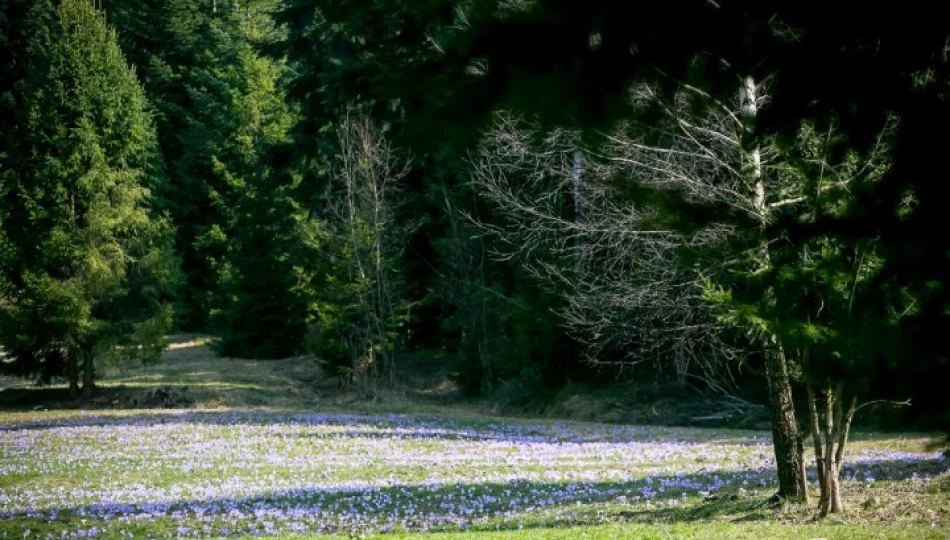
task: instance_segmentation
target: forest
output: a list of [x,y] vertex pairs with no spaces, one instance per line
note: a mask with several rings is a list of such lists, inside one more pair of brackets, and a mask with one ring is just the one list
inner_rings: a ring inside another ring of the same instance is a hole
[[[868,433],[928,433],[927,452],[942,452],[950,440],[950,287],[950,219],[945,194],[950,117],[950,24],[937,3],[912,1],[896,7],[855,2],[684,0],[653,4],[588,0],[0,0],[0,373],[33,389],[62,388],[70,416],[110,399],[109,373],[168,369],[178,335],[207,336],[208,362],[242,360],[225,368],[263,385],[275,369],[318,370],[321,384],[299,375],[287,384],[353,397],[351,403],[380,414],[400,412],[390,400],[413,392],[413,380],[439,372],[457,395],[452,407],[510,415],[557,417],[565,396],[647,394],[641,406],[657,415],[657,400],[694,408],[683,419],[636,422],[716,429],[749,428],[749,417],[759,411],[767,450],[760,503],[806,509],[817,517],[852,516],[847,486],[881,473],[849,452],[873,452]],[[391,508],[361,509],[362,519],[251,529],[188,517],[158,516],[154,529],[122,529],[135,537],[412,531],[466,527],[433,511],[424,527],[411,520],[415,494],[393,492],[402,521],[376,522]],[[392,417],[260,417],[213,419],[197,411],[188,429],[269,429],[358,424],[368,431],[419,430],[465,438],[483,428],[452,417],[418,422]],[[18,495],[41,456],[13,450],[0,451],[0,512],[19,535],[62,532],[35,521]],[[498,430],[500,440],[591,441],[591,433],[513,424]],[[594,527],[595,537],[681,537],[689,530],[637,531],[587,517],[565,522]],[[835,536],[857,538],[852,531],[709,531],[708,538]],[[0,417],[0,437],[31,424],[69,427],[77,417]],[[946,454],[928,457],[928,495],[948,497]],[[496,531],[498,510],[486,507],[462,520]],[[698,505],[734,501],[698,488]],[[950,530],[950,516],[930,518],[929,532]],[[102,420],[112,427],[141,424],[133,416]],[[618,423],[597,411],[584,421]],[[601,491],[583,500],[599,509]],[[79,534],[68,516],[61,529]]]

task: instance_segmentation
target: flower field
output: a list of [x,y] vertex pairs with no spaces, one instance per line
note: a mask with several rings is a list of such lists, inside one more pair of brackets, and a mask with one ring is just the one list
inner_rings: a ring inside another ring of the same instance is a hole
[[[578,527],[630,527],[747,520],[794,528],[807,522],[813,512],[807,508],[777,508],[767,502],[775,487],[770,440],[764,432],[553,423],[531,423],[417,416],[215,411],[119,411],[104,412],[0,414],[0,538],[67,538],[220,537],[308,535],[383,535],[465,531],[470,534]],[[855,538],[849,523],[877,533],[924,534],[940,539],[950,528],[950,460],[922,448],[925,439],[858,437],[850,449],[843,487],[850,510],[836,526],[845,537]]]

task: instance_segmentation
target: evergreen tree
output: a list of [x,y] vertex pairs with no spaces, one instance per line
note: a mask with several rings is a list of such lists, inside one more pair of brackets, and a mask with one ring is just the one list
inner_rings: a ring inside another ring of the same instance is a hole
[[311,271],[309,260],[313,240],[309,210],[299,203],[300,181],[293,169],[271,163],[285,155],[294,114],[283,94],[287,70],[283,59],[264,56],[258,49],[280,43],[283,35],[270,16],[279,3],[274,0],[227,1],[173,0],[159,4],[144,0],[117,7],[114,14],[126,35],[123,46],[134,54],[146,75],[146,89],[158,112],[159,140],[169,168],[169,189],[162,194],[178,229],[177,239],[187,283],[178,314],[181,327],[214,332],[221,337],[219,353],[253,357],[287,356],[299,350],[303,340]]
[[[785,234],[777,233],[768,249],[769,266],[734,267],[730,287],[711,287],[706,296],[721,314],[722,320],[748,334],[775,336],[806,391],[821,492],[819,507],[822,515],[843,510],[837,479],[852,420],[861,402],[886,396],[872,395],[870,384],[881,366],[891,364],[898,358],[899,322],[913,312],[915,302],[904,288],[880,277],[884,262],[880,239],[829,233],[800,236],[787,228]],[[774,221],[791,225],[805,225],[858,212],[859,194],[874,190],[890,168],[895,122],[891,121],[879,135],[877,144],[865,155],[847,149],[847,141],[832,126],[822,133],[815,130],[813,123],[804,123],[794,145],[769,152],[773,157],[765,172],[779,187],[780,197],[769,199]],[[839,151],[845,152],[839,164],[832,165],[830,157]]]
[[[760,156],[771,136],[793,139],[803,120],[815,120],[822,132],[832,121],[847,135],[848,147],[860,153],[873,145],[887,111],[904,110],[910,73],[926,70],[936,48],[946,45],[946,25],[936,14],[921,23],[918,9],[903,10],[900,18],[888,9],[867,9],[849,1],[830,8],[811,2],[724,2],[686,1],[661,4],[645,17],[639,4],[607,1],[569,2],[554,0],[527,2],[429,0],[405,3],[404,9],[415,14],[430,27],[450,30],[431,34],[440,53],[415,62],[395,55],[382,56],[352,76],[358,80],[374,80],[370,95],[382,99],[400,97],[412,119],[411,130],[428,147],[444,145],[447,138],[469,143],[499,107],[538,115],[544,126],[578,126],[593,134],[637,114],[648,125],[651,111],[633,111],[629,90],[634,83],[651,82],[659,95],[670,97],[686,85],[708,98],[695,101],[697,111],[734,101],[739,88],[743,103],[741,149],[746,158],[742,169],[749,187],[761,183]],[[802,500],[807,498],[801,440],[794,412],[788,364],[774,334],[763,345],[775,420],[773,427],[782,496]],[[759,206],[756,221],[743,223],[762,257],[751,265],[781,272],[768,258],[769,246],[784,234],[800,236],[847,235],[874,238],[879,231],[870,211],[857,211],[825,216],[811,223],[777,224],[770,220],[771,208]],[[386,18],[374,13],[380,3],[375,0],[344,2],[316,1],[328,21],[336,25],[366,15],[379,23]],[[709,216],[688,204],[673,204],[666,210],[686,222],[709,222]],[[774,106],[758,112],[759,87],[767,81]],[[757,279],[748,284],[760,297],[769,297],[772,284]],[[894,210],[895,196],[878,205],[878,217]],[[915,28],[912,39],[902,38],[908,27]],[[835,166],[846,151],[828,159]],[[914,181],[905,176],[898,184]],[[400,44],[401,36],[389,40]]]
[[[396,224],[411,224],[413,230],[399,256],[388,262],[400,272],[405,303],[413,307],[398,339],[402,348],[445,348],[460,355],[458,365],[448,366],[470,392],[491,391],[498,380],[523,376],[558,383],[566,380],[574,356],[564,350],[523,354],[529,343],[570,343],[543,293],[525,295],[526,274],[515,261],[493,261],[483,243],[470,241],[461,216],[477,211],[478,200],[465,185],[465,155],[449,145],[414,154],[393,209]],[[415,79],[411,91],[383,91],[393,65],[416,69],[442,56],[429,38],[451,29],[451,5],[432,3],[430,9],[392,0],[345,1],[328,0],[288,0],[277,18],[289,26],[287,49],[294,75],[288,90],[302,110],[295,131],[298,166],[312,188],[309,192],[315,208],[333,208],[332,171],[328,170],[340,152],[336,135],[341,117],[364,114],[386,129],[387,135],[399,146],[418,120],[409,111],[418,110],[417,93],[452,87],[440,84],[434,71]],[[338,338],[341,328],[352,328],[353,300],[366,283],[334,273],[334,280],[321,291],[321,355],[345,358],[344,345]],[[350,260],[347,243],[326,246],[332,261]],[[332,210],[326,221],[334,222]]]
[[2,172],[4,215],[0,264],[3,303],[0,339],[14,361],[3,366],[22,374],[58,375],[65,371],[72,395],[78,394],[81,368],[85,395],[93,392],[96,364],[123,345],[136,349],[131,336],[156,335],[162,332],[143,332],[143,326],[167,326],[169,312],[160,305],[170,294],[176,273],[168,222],[153,211],[151,193],[162,180],[154,129],[143,91],[119,49],[115,34],[89,0],[64,0],[47,15],[39,4],[32,16],[43,21],[29,41],[31,71],[18,95],[17,114],[19,121],[10,146],[9,167]]
[[159,113],[159,131],[163,154],[169,164],[170,182],[166,198],[178,230],[177,242],[182,255],[187,285],[180,314],[180,324],[186,328],[210,330],[216,313],[220,314],[226,302],[221,284],[228,280],[228,252],[234,217],[235,192],[245,180],[244,175],[256,165],[258,142],[252,138],[260,131],[245,124],[252,118],[239,108],[247,104],[242,66],[250,52],[235,15],[224,11],[213,13],[209,3],[190,0],[177,0],[164,4],[158,15],[165,40],[150,56],[148,65],[149,93]]
[[316,249],[320,239],[317,222],[311,216],[310,210],[300,202],[300,178],[294,170],[281,165],[282,156],[287,152],[292,115],[281,90],[277,86],[284,65],[245,50],[239,57],[240,86],[231,103],[232,113],[239,114],[234,120],[239,126],[237,140],[230,143],[229,170],[224,164],[218,165],[228,181],[233,203],[233,216],[226,230],[230,238],[226,260],[228,276],[220,285],[226,300],[214,325],[220,334],[219,350],[221,354],[259,358],[280,358],[300,352],[304,342],[314,275],[319,268]]

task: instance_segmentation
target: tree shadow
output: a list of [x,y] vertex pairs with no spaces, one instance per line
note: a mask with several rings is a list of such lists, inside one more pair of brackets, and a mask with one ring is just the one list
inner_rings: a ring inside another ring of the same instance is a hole
[[43,408],[64,409],[74,409],[79,407],[79,400],[70,397],[67,387],[37,387],[33,388],[15,387],[0,390],[0,410],[17,411],[25,411]]
[[[732,471],[709,471],[686,474],[665,474],[612,482],[541,482],[519,481],[464,484],[431,481],[383,485],[356,482],[306,486],[255,494],[136,502],[105,501],[67,507],[33,508],[0,512],[0,520],[70,527],[81,521],[99,527],[109,527],[119,516],[140,523],[152,520],[169,520],[189,529],[200,523],[219,533],[220,527],[234,534],[258,533],[263,525],[276,526],[275,533],[299,531],[336,533],[357,530],[384,532],[395,530],[491,530],[526,526],[519,519],[535,513],[528,525],[539,527],[603,523],[589,505],[611,504],[614,520],[642,523],[667,523],[715,520],[727,515],[733,521],[767,519],[775,510],[767,502],[773,486],[768,480],[775,476],[772,467]],[[849,466],[850,473],[861,478],[866,473],[876,475],[878,480],[898,480],[910,477],[931,478],[950,471],[950,462],[940,459],[862,461]]]
[[[378,485],[367,482],[331,483],[249,494],[214,488],[201,498],[163,499],[165,491],[157,490],[154,499],[143,502],[106,501],[69,507],[37,508],[0,512],[0,518],[32,523],[44,520],[71,526],[78,517],[106,522],[117,516],[132,516],[136,520],[178,520],[183,524],[206,521],[216,527],[238,514],[256,523],[265,515],[282,523],[305,524],[309,532],[336,532],[352,530],[368,524],[374,531],[475,527],[489,519],[495,528],[539,509],[579,525],[589,518],[581,506],[608,503],[622,507],[614,514],[617,519],[634,522],[710,521],[727,515],[734,520],[765,518],[772,511],[764,502],[775,486],[774,467],[732,469],[711,467],[696,472],[668,473],[609,482],[538,482],[524,481],[445,484],[439,481]],[[58,428],[141,427],[194,425],[275,427],[274,437],[352,438],[397,440],[496,441],[511,444],[630,444],[622,450],[637,453],[638,443],[688,446],[736,440],[736,432],[709,433],[699,441],[689,438],[690,430],[634,426],[550,424],[540,425],[447,419],[412,415],[365,415],[337,413],[222,411],[160,411],[125,415],[87,413],[44,421],[30,420],[22,424],[0,427],[7,439],[21,432],[35,439],[36,431]],[[872,482],[938,477],[950,470],[948,458],[883,451],[847,460],[841,474],[845,481]],[[768,448],[768,439],[760,434],[746,442]],[[678,505],[685,495],[691,497],[689,505]],[[398,455],[390,456],[398,466]]]
[[[81,411],[76,415],[67,417],[35,418],[1,427],[5,431],[32,431],[68,427],[73,428],[123,426],[147,427],[174,424],[195,424],[219,426],[285,426],[297,429],[291,436],[304,437],[347,436],[373,438],[405,438],[485,441],[492,440],[519,443],[636,443],[704,444],[718,442],[747,446],[770,445],[768,436],[760,432],[744,432],[695,428],[668,428],[664,427],[603,424],[574,425],[569,423],[551,422],[542,423],[499,421],[483,419],[458,419],[410,414],[357,414],[353,413],[264,411],[244,410],[210,411],[179,409],[163,409],[116,415],[110,411]],[[309,431],[314,429],[339,428],[331,432]]]
[[[0,390],[0,411],[15,412],[41,411],[92,410],[96,411],[131,410],[152,411],[156,410],[183,411],[194,406],[197,401],[207,397],[204,386],[210,386],[219,392],[242,390],[256,393],[253,404],[266,404],[287,394],[285,389],[236,381],[221,381],[209,385],[199,381],[200,371],[192,374],[196,381],[181,383],[181,376],[161,375],[140,377],[141,381],[131,380],[97,387],[95,395],[90,398],[71,398],[66,387],[60,386],[36,387],[16,387]],[[153,398],[155,393],[179,396],[178,400],[164,401]],[[271,380],[281,382],[280,377],[272,376]],[[247,396],[243,396],[245,406],[249,404]]]

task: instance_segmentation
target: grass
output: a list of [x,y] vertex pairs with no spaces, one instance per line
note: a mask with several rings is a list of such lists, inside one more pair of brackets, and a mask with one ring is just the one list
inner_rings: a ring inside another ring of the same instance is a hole
[[[103,394],[115,398],[167,387],[188,387],[189,409],[15,410],[0,412],[0,538],[246,537],[476,539],[608,538],[793,539],[950,538],[950,461],[926,450],[927,436],[859,433],[850,447],[843,487],[847,511],[833,519],[816,523],[812,507],[768,503],[775,488],[768,434],[761,431],[612,425],[552,420],[500,419],[468,412],[424,410],[397,415],[381,410],[386,404],[342,404],[316,390],[314,363],[306,358],[269,363],[214,358],[201,340],[179,338],[163,364],[112,373],[103,383]],[[12,389],[20,398],[38,390],[9,382],[0,399]]]
[[[474,540],[509,540],[513,539],[538,540],[571,540],[575,539],[612,540],[619,538],[635,538],[641,540],[695,539],[718,540],[797,540],[815,538],[825,540],[905,540],[912,538],[916,540],[946,539],[946,533],[926,528],[905,528],[898,530],[886,531],[876,527],[815,525],[796,527],[783,527],[768,523],[750,524],[739,524],[715,522],[706,522],[695,524],[652,525],[636,524],[614,524],[584,527],[536,528],[496,531],[471,531],[446,533],[369,535],[362,537],[384,540],[459,540],[463,538]],[[302,538],[322,538],[316,536]]]
[[[187,405],[200,409],[217,408],[266,406],[272,408],[296,408],[313,405],[316,395],[311,384],[319,374],[318,366],[312,358],[295,358],[268,362],[216,357],[208,347],[209,341],[206,337],[193,335],[173,336],[163,362],[155,365],[111,367],[100,385],[100,398],[88,406],[102,406],[113,407],[149,398],[148,391],[163,389],[177,390],[177,395],[188,400]],[[66,386],[62,384],[51,385],[40,389],[28,382],[11,378],[0,378],[0,408],[29,410],[35,407],[59,408],[72,406],[68,399]]]

